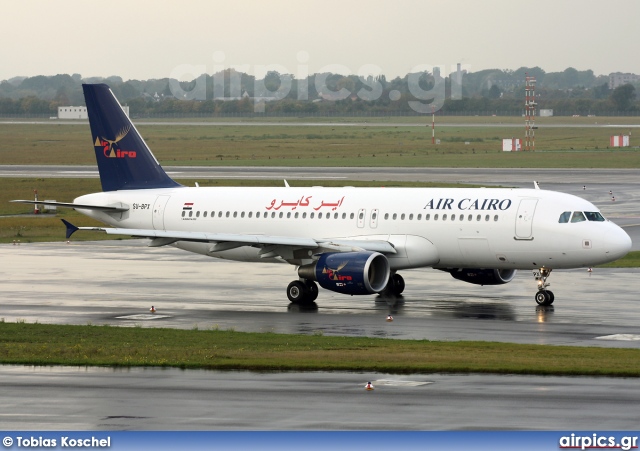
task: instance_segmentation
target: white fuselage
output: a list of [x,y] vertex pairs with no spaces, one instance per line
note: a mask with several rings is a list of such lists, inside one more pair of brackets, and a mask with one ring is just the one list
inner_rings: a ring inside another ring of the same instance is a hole
[[[82,196],[74,201],[80,204],[111,205],[120,203],[130,207],[127,212],[112,214],[95,211],[79,210],[87,215],[118,228],[299,237],[390,241],[395,246],[397,254],[387,255],[392,270],[417,267],[523,269],[547,267],[552,269],[593,266],[618,259],[630,251],[631,239],[621,228],[607,220],[584,220],[580,222],[559,222],[562,212],[599,212],[594,205],[576,196],[551,191],[530,189],[412,188],[297,188],[183,187],[181,188],[101,192]],[[260,259],[257,248],[243,246],[228,250],[213,250],[211,243],[178,241],[175,245],[183,249],[216,257],[245,261],[278,261],[271,259]]]

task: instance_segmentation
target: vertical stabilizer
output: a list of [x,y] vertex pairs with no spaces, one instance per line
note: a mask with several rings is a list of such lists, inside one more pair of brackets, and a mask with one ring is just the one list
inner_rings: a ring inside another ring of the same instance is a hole
[[92,135],[92,141],[94,148],[103,191],[109,191],[135,189],[168,188],[181,186],[166,174],[132,123],[122,109],[118,101],[108,86],[104,84],[83,84],[83,88]]

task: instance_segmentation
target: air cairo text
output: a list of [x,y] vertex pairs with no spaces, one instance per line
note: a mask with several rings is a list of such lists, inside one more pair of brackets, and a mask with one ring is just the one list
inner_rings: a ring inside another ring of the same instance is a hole
[[[473,199],[465,198],[460,200],[455,204],[459,210],[501,210],[503,211],[509,209],[512,203],[511,199]],[[438,199],[432,199],[425,205],[424,209],[437,210],[451,210],[456,200],[451,198],[442,198]]]

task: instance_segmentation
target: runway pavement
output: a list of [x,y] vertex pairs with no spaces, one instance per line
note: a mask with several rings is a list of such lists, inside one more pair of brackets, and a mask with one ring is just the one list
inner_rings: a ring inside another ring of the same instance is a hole
[[[3,430],[371,430],[604,430],[639,430],[637,407],[640,403],[636,379],[575,378],[483,375],[405,375],[342,373],[272,373],[226,372],[168,369],[125,369],[0,366],[1,401],[0,426]],[[368,380],[374,384],[373,392],[363,388]]]

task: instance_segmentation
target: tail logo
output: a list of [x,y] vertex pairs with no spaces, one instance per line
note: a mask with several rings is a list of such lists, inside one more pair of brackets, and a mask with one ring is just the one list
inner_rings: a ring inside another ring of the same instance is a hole
[[102,147],[104,156],[108,158],[136,158],[136,151],[120,150],[119,142],[130,132],[130,127],[125,127],[116,135],[115,139],[111,140],[103,137],[96,137],[94,145],[96,147]]

